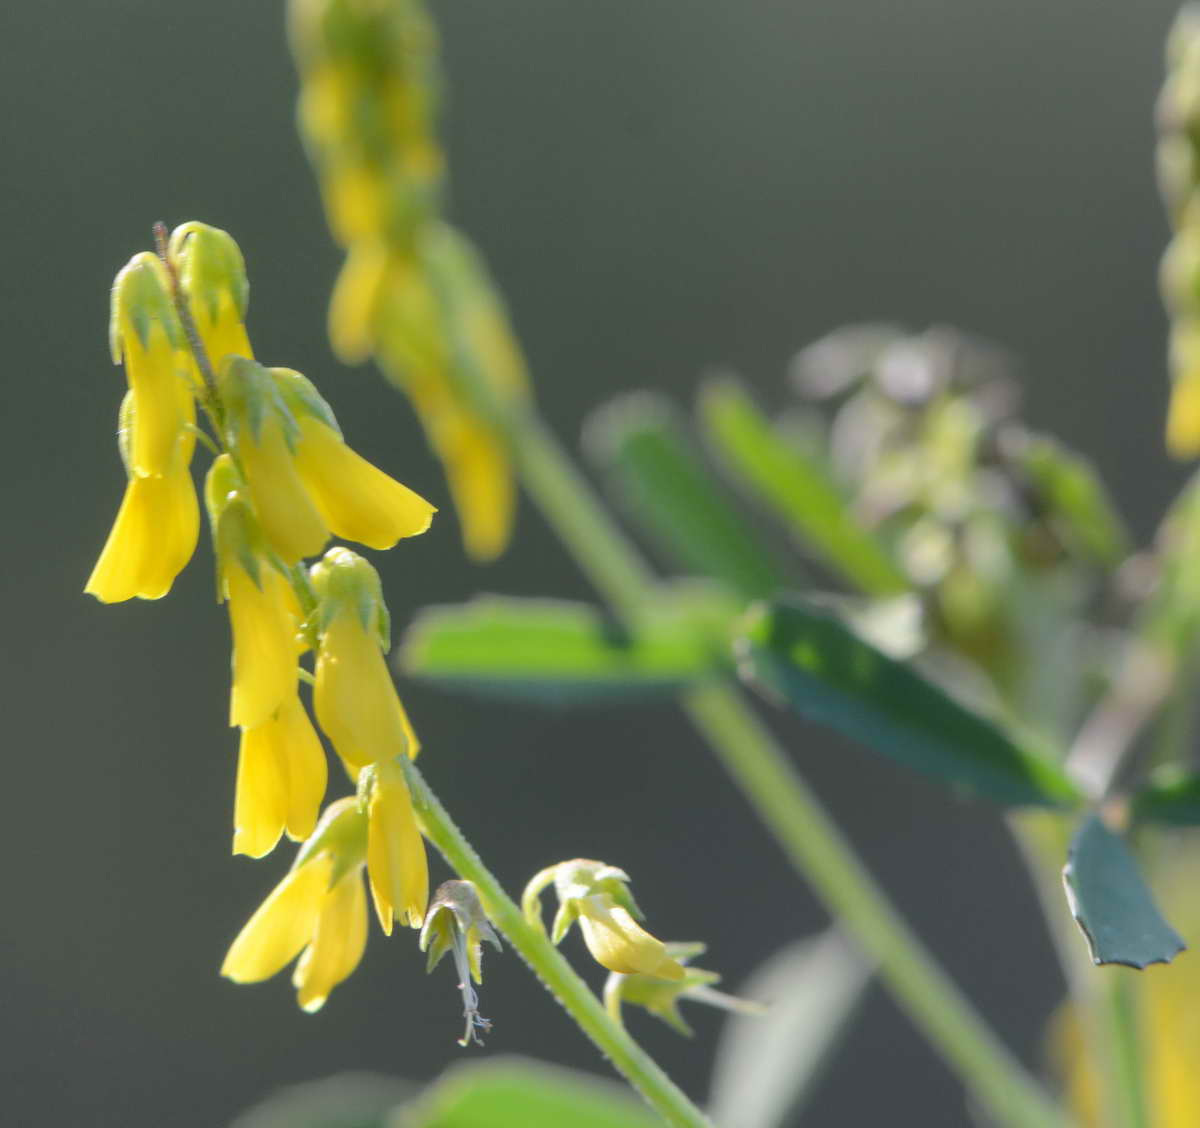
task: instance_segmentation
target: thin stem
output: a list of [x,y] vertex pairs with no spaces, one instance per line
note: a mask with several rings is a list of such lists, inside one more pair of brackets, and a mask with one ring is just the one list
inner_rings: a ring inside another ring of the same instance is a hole
[[[880,975],[904,1010],[999,1123],[1014,1128],[1062,1128],[1065,1122],[1058,1108],[999,1041],[898,916],[783,752],[731,685],[714,685],[691,691],[683,697],[684,710],[715,751],[798,872],[810,882],[832,913],[845,923],[863,949],[878,961]],[[653,589],[654,577],[557,443],[532,412],[505,416],[512,453],[527,488],[596,588],[624,615],[633,616]]]
[[543,933],[526,920],[519,906],[509,897],[448,814],[416,766],[406,761],[404,766],[414,804],[428,838],[461,877],[474,883],[491,922],[503,933],[547,989],[616,1069],[670,1125],[686,1128],[705,1128],[710,1122],[658,1066],[607,1013],[600,1001]]
[[1152,1128],[1147,1106],[1146,1083],[1138,1025],[1134,976],[1140,974],[1126,969],[1108,969],[1107,979],[1102,989],[1102,1003],[1107,1020],[1109,1055],[1112,1072],[1112,1090],[1120,1105],[1114,1109],[1114,1121],[1122,1128]]

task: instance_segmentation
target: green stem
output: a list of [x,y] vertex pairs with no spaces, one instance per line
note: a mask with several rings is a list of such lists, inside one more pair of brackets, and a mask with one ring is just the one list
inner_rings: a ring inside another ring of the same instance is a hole
[[[999,1123],[1014,1128],[1063,1128],[1065,1122],[1057,1107],[992,1033],[895,912],[782,751],[731,685],[713,685],[691,691],[682,699],[685,711],[713,748],[801,876],[808,880],[830,909],[849,928],[864,951],[878,961],[880,975],[901,1006]],[[506,417],[511,449],[524,483],[595,587],[624,615],[635,615],[655,583],[654,576],[607,514],[584,479],[535,415],[523,413]]]
[[1106,971],[1107,979],[1102,989],[1104,1012],[1107,1018],[1109,1058],[1112,1074],[1111,1090],[1120,1105],[1114,1109],[1114,1122],[1122,1128],[1151,1128],[1147,1105],[1145,1080],[1136,1009],[1136,992],[1133,977],[1139,973],[1120,968],[1111,968]]
[[445,810],[415,765],[404,764],[415,807],[428,837],[460,876],[474,883],[488,915],[545,986],[602,1053],[668,1124],[682,1128],[705,1128],[710,1122],[619,1024],[615,1023],[594,993],[541,931],[527,921],[520,908],[506,893]]

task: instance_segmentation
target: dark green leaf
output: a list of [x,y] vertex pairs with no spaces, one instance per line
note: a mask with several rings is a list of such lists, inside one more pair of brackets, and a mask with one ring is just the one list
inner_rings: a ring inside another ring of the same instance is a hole
[[732,1014],[723,1030],[714,1065],[710,1109],[714,1124],[742,1128],[773,1128],[794,1121],[799,1109],[813,1093],[858,1008],[870,978],[870,966],[846,940],[833,930],[820,937],[790,944],[763,964],[737,992],[738,996],[765,1004],[764,1014]]
[[799,543],[814,550],[826,564],[863,592],[874,595],[896,594],[908,590],[908,582],[877,537],[861,525],[825,463],[783,442],[740,384],[727,378],[707,384],[699,400],[700,419],[710,445],[731,471],[764,505],[786,522]]
[[673,408],[660,397],[641,392],[616,401],[594,415],[587,430],[587,448],[603,470],[609,474],[643,526],[692,573],[721,579],[746,598],[762,597],[780,589],[783,574],[696,453]]
[[449,1070],[422,1099],[399,1113],[393,1122],[394,1128],[661,1128],[661,1121],[624,1088],[586,1074],[514,1058],[499,1059],[483,1064],[463,1066]]
[[1148,783],[1132,800],[1132,813],[1138,819],[1178,826],[1200,826],[1200,773],[1185,771],[1174,765],[1168,765],[1155,774]]
[[482,596],[462,605],[427,608],[418,615],[402,642],[399,661],[402,671],[427,681],[488,696],[560,704],[672,695],[693,682],[728,670],[727,627],[733,611],[710,592],[667,593],[631,632],[588,605],[562,601]]
[[1063,532],[1080,551],[1107,565],[1119,563],[1129,552],[1129,536],[1104,484],[1090,461],[1047,436],[1031,436],[1017,447],[1016,458],[1049,514],[1055,518]]
[[891,658],[859,637],[828,609],[795,598],[756,607],[747,617],[737,645],[740,671],[748,681],[813,719],[825,723],[908,766],[1007,805],[1069,805],[1078,800],[1077,791],[1052,760],[1026,740],[1020,741],[993,721],[971,710],[909,665]]
[[1168,963],[1187,946],[1160,913],[1124,840],[1107,828],[1097,813],[1091,813],[1082,821],[1074,837],[1064,875],[1070,909],[1085,936],[1094,964],[1120,964],[1139,969],[1154,963]]

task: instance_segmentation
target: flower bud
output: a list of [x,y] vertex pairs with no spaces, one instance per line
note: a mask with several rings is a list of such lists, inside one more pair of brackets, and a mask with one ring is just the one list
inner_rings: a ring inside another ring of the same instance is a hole
[[252,359],[253,355],[244,324],[249,294],[249,286],[241,251],[234,239],[224,231],[197,221],[191,221],[176,228],[171,234],[168,253],[179,275],[181,289],[213,370],[219,372],[223,359],[231,354]]

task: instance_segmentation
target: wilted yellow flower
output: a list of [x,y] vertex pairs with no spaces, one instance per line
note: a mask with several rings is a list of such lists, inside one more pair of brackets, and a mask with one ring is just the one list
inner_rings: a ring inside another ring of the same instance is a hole
[[267,722],[281,706],[295,696],[298,682],[299,606],[289,581],[269,558],[253,509],[246,498],[243,483],[229,455],[225,454],[213,461],[206,483],[206,496],[217,559],[220,597],[227,601],[233,637],[233,677],[230,723],[249,730]]
[[685,973],[683,966],[667,952],[666,945],[640,927],[634,917],[642,916],[627,886],[630,877],[618,868],[591,859],[574,859],[544,869],[527,884],[522,901],[526,919],[542,928],[540,897],[543,890],[553,882],[559,903],[551,934],[552,943],[558,944],[572,925],[578,921],[588,949],[597,962],[611,971],[626,974],[638,973],[668,980],[683,980]]
[[192,366],[170,292],[170,281],[163,263],[153,253],[145,252],[135,255],[117,275],[112,290],[110,321],[110,345],[114,364],[124,362],[136,420],[129,442],[127,464],[132,475],[161,476],[168,474],[177,463],[180,436],[195,420]]
[[293,976],[300,1006],[310,1013],[320,1008],[334,987],[354,972],[366,947],[367,911],[364,887],[360,878],[366,851],[366,820],[353,798],[331,803],[311,837],[300,850],[292,870],[260,906],[231,945],[220,972],[238,984],[269,979],[300,954]]
[[383,654],[387,641],[387,616],[377,574],[365,560],[345,548],[332,548],[310,571],[320,603],[318,614],[319,640],[315,675],[314,706],[318,722],[354,775],[363,767],[405,755],[414,757],[420,747],[391,679]]
[[301,841],[312,833],[327,784],[327,766],[324,751],[298,695],[286,700],[267,721],[242,731],[235,798],[233,852],[260,858],[272,850],[285,830],[290,840]]
[[222,360],[230,354],[252,359],[253,355],[244,323],[249,291],[242,254],[235,240],[225,231],[192,220],[176,228],[171,234],[168,253],[179,274],[181,287],[202,343],[214,370],[219,370]]
[[[129,471],[125,494],[112,529],[84,590],[105,603],[118,602],[136,597],[155,600],[164,596],[195,550],[199,527],[199,507],[189,467],[194,440],[194,432],[185,429],[177,435],[176,449],[166,474],[149,478]],[[120,443],[123,458],[128,460],[131,432],[136,426],[133,406],[134,392],[127,392],[121,410]]]
[[428,871],[423,839],[417,823],[409,791],[399,766],[393,761],[386,761],[363,768],[359,778],[359,799],[365,798],[368,815],[368,841],[367,854],[369,883],[379,922],[385,934],[390,935],[394,916],[415,929],[422,925],[428,900]]

